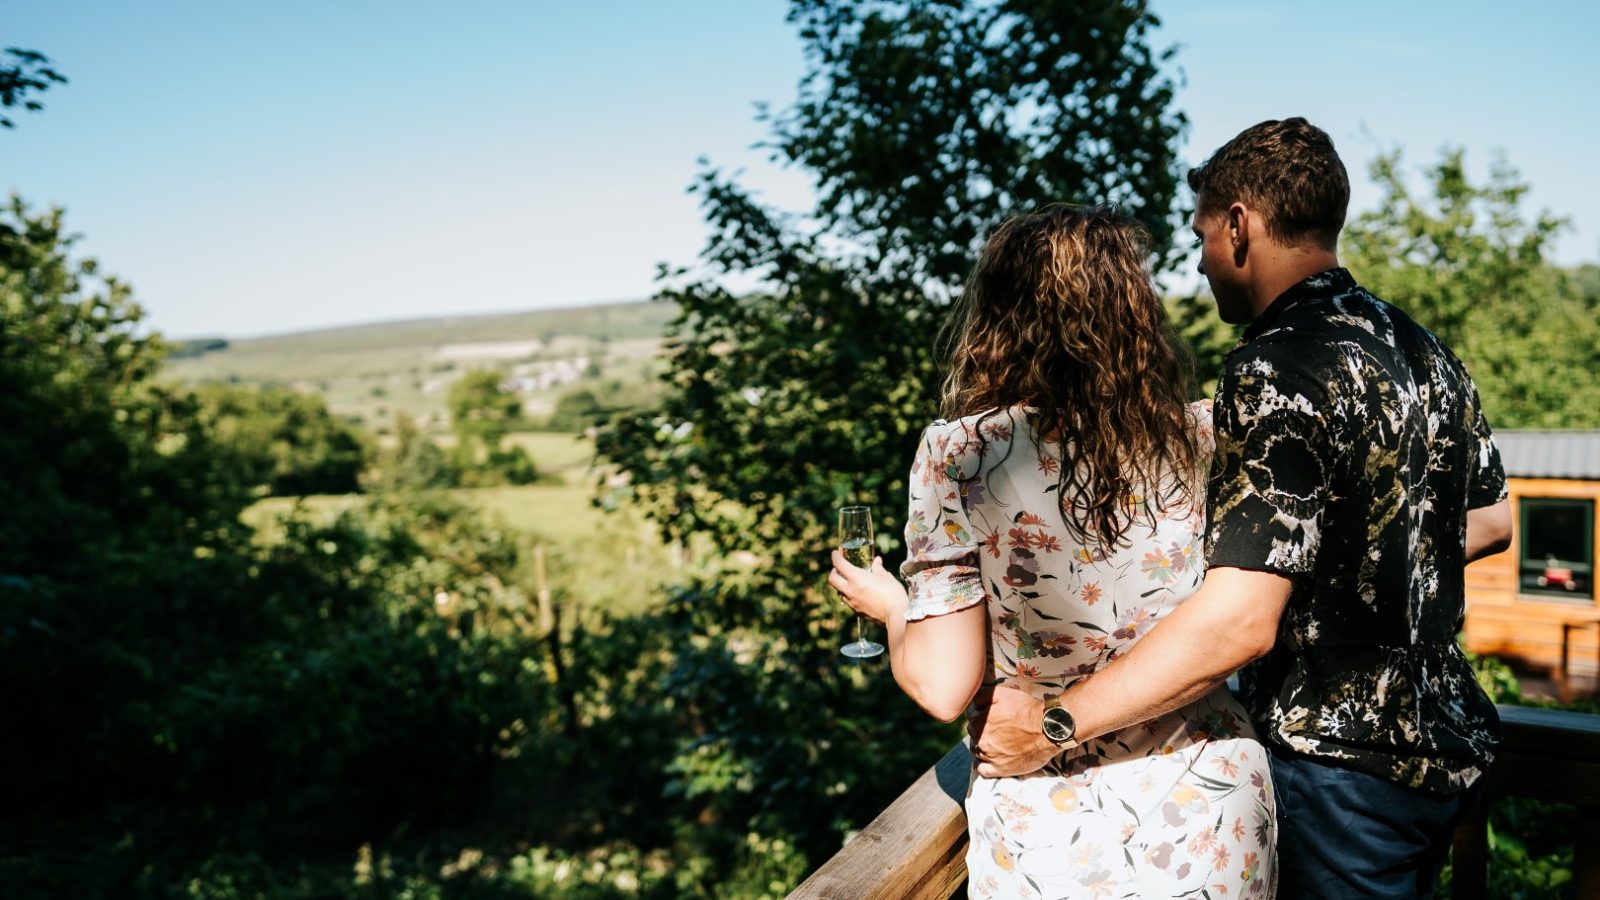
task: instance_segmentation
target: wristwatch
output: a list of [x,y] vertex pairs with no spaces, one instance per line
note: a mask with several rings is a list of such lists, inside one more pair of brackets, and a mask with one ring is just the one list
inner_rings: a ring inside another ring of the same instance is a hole
[[1070,712],[1060,705],[1058,701],[1051,701],[1043,713],[1042,731],[1047,738],[1063,750],[1071,749],[1079,745],[1075,737],[1075,722]]

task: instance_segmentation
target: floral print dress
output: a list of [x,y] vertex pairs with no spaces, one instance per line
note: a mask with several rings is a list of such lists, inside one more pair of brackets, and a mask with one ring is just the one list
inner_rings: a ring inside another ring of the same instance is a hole
[[[986,603],[993,679],[1047,700],[1122,654],[1197,588],[1203,577],[1204,496],[1176,508],[1157,508],[1151,498],[1133,497],[1141,512],[1117,549],[1108,553],[1073,540],[1056,505],[1062,450],[1035,434],[1026,409],[1019,407],[934,424],[925,431],[911,474],[905,574],[910,589],[909,622]],[[992,779],[974,776],[967,796],[969,896],[987,898],[1271,897],[1275,880],[1275,807],[1266,752],[1230,692],[1223,687],[1205,698],[1138,726],[1092,739],[1027,776]],[[1193,406],[1203,467],[1212,450],[1209,409]]]

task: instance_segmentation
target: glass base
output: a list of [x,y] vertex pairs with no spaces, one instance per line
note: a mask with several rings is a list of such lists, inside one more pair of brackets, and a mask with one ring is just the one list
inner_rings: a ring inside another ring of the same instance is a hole
[[884,647],[877,643],[864,640],[859,640],[841,647],[841,653],[849,658],[862,659],[876,657],[884,652]]

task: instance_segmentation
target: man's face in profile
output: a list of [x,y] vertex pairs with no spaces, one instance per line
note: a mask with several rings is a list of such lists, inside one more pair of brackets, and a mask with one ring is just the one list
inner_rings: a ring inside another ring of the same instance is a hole
[[1192,221],[1192,230],[1201,249],[1198,272],[1205,276],[1216,301],[1220,318],[1228,324],[1245,324],[1251,320],[1250,306],[1241,268],[1243,261],[1241,248],[1236,248],[1232,239],[1228,219],[1225,213],[1205,214],[1197,210]]

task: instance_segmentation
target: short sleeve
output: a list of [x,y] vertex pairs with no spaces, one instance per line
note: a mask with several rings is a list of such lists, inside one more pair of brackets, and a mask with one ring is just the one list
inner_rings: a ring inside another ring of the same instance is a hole
[[909,478],[909,505],[905,535],[908,556],[900,571],[907,583],[909,595],[906,619],[910,621],[955,612],[984,602],[985,596],[979,572],[979,546],[961,498],[961,482],[976,474],[976,460],[982,445],[963,423],[945,423],[941,421],[924,430]]
[[1201,475],[1204,476],[1215,451],[1215,441],[1213,417],[1214,400],[1206,399],[1191,403],[1188,408],[1191,427],[1198,461],[1202,469]]
[[1320,544],[1323,519],[1336,456],[1326,418],[1327,382],[1304,364],[1292,344],[1270,344],[1265,347],[1246,346],[1228,358],[1212,412],[1216,446],[1209,480],[1206,546],[1208,564],[1270,571],[1289,576],[1307,575],[1313,570]]
[[1507,483],[1500,454],[1474,387],[1471,392],[1471,408],[1469,412],[1472,438],[1469,443],[1471,457],[1468,461],[1469,468],[1468,509],[1475,509],[1494,505],[1508,497]]

